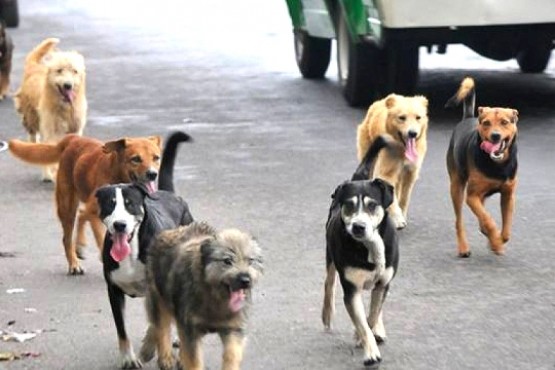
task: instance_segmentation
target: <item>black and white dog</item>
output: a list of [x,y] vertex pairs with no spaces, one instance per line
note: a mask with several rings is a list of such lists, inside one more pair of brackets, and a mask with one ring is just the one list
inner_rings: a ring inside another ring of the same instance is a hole
[[[334,310],[336,277],[338,272],[344,295],[344,302],[349,315],[355,327],[355,334],[364,351],[364,366],[378,365],[382,361],[377,343],[385,340],[386,334],[382,319],[383,304],[391,281],[396,273],[399,259],[398,240],[396,229],[386,211],[393,200],[393,186],[381,179],[367,180],[370,167],[382,148],[387,147],[387,142],[381,136],[372,145],[350,181],[346,181],[335,189],[326,227],[326,238],[327,242],[326,257],[327,276],[325,282],[325,294],[322,312],[322,319],[325,327],[329,330]],[[366,317],[362,294],[362,290],[371,290],[370,314]]]
[[168,139],[162,157],[159,181],[159,191],[151,193],[140,184],[124,184],[110,185],[99,188],[96,193],[101,219],[107,228],[104,244],[102,258],[109,299],[118,335],[120,355],[120,367],[126,369],[142,367],[141,361],[135,355],[126,333],[124,319],[125,294],[132,297],[143,297],[146,292],[145,266],[148,248],[155,237],[161,231],[188,224],[193,221],[187,203],[173,193],[173,170],[177,148],[180,142],[192,140],[186,133],[174,132]]

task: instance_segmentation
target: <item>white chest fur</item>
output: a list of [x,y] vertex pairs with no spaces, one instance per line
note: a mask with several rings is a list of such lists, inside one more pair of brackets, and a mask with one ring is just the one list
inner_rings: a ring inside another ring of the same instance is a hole
[[137,239],[135,236],[131,242],[131,254],[119,263],[118,269],[112,271],[110,275],[112,282],[121,288],[127,295],[138,297],[144,297],[146,290],[146,283],[145,266],[138,258],[138,250]]
[[363,289],[368,290],[372,289],[378,282],[383,285],[387,285],[391,280],[393,276],[394,270],[391,266],[380,271],[376,270],[371,271],[363,269],[351,267],[347,267],[344,272],[345,278],[349,281],[359,289]]

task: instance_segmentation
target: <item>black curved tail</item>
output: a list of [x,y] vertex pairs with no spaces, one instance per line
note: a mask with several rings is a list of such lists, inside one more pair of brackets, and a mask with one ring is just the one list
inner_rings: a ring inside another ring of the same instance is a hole
[[167,140],[163,151],[161,164],[159,173],[158,186],[159,190],[163,190],[173,192],[175,192],[173,180],[173,172],[179,143],[184,142],[190,142],[194,140],[186,133],[179,131],[171,133]]
[[369,148],[367,152],[352,176],[351,181],[362,180],[368,180],[370,176],[370,170],[374,161],[378,155],[381,149],[388,145],[387,140],[382,136],[378,136]]

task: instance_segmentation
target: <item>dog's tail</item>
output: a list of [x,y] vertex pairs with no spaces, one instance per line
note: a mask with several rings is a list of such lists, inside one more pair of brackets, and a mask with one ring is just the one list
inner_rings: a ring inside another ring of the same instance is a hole
[[180,131],[176,131],[169,136],[163,151],[162,159],[159,174],[158,186],[159,190],[174,192],[173,173],[178,145],[182,142],[190,142],[194,140],[186,133]]
[[378,136],[371,145],[360,163],[356,170],[352,176],[351,181],[361,180],[365,180],[369,179],[370,175],[370,170],[374,161],[378,155],[381,150],[388,145],[387,140],[382,136]]
[[16,157],[28,163],[39,165],[48,165],[57,163],[60,159],[63,152],[67,146],[75,137],[75,135],[66,135],[66,137],[56,144],[40,143],[31,143],[15,139],[9,141],[8,146],[11,153]]
[[28,55],[25,60],[27,65],[37,64],[41,63],[43,57],[54,49],[60,41],[58,38],[47,38],[34,48]]
[[463,119],[474,117],[475,101],[475,85],[474,80],[470,77],[466,77],[462,81],[457,93],[446,102],[445,107],[454,107],[459,105],[462,100],[463,102]]

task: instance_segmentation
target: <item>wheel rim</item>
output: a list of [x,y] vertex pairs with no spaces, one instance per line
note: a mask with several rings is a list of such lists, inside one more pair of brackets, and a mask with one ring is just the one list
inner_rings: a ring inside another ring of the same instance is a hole
[[346,24],[342,16],[340,16],[338,27],[337,42],[337,54],[338,74],[339,80],[342,86],[344,86],[349,76],[349,65],[350,59],[349,42],[350,44],[349,34],[347,29]]
[[303,39],[302,35],[300,35],[296,33],[294,39],[295,54],[297,63],[300,63],[304,50],[304,46]]

